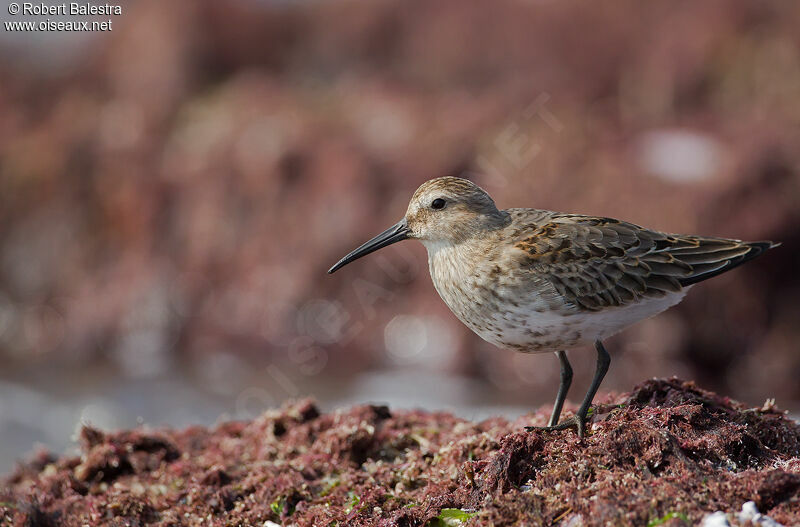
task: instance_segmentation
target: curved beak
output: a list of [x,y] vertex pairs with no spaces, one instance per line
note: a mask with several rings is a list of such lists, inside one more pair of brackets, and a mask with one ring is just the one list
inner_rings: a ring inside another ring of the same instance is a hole
[[349,253],[340,260],[327,271],[331,274],[347,264],[382,248],[397,242],[407,239],[409,234],[409,230],[405,218]]

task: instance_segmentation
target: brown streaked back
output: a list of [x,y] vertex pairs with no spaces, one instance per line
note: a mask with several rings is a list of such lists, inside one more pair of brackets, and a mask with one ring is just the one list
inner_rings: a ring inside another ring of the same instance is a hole
[[663,233],[646,229],[633,224],[609,218],[553,213],[541,217],[541,211],[537,211],[538,221],[520,232],[520,237],[514,246],[520,253],[520,264],[539,274],[544,275],[562,296],[580,309],[595,311],[608,307],[625,305],[636,302],[645,297],[661,297],[668,293],[677,293],[686,287],[731,269],[762,254],[776,245],[769,241],[747,242],[739,240]]

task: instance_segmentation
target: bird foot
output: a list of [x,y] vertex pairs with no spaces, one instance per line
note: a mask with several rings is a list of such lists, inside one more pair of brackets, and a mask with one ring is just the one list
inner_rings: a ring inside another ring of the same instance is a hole
[[582,439],[585,437],[586,421],[586,417],[574,416],[555,425],[541,426],[527,426],[523,428],[528,432],[537,431],[550,432],[570,429],[575,430],[579,438]]

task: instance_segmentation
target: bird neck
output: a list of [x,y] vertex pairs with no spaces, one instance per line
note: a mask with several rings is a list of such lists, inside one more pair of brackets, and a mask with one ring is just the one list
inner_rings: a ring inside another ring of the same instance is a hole
[[448,289],[452,287],[460,288],[460,284],[474,274],[486,261],[487,251],[491,252],[493,245],[492,241],[497,236],[498,230],[494,229],[487,229],[480,231],[477,235],[466,237],[458,241],[448,240],[423,241],[428,253],[429,270],[434,284],[441,294],[443,289]]

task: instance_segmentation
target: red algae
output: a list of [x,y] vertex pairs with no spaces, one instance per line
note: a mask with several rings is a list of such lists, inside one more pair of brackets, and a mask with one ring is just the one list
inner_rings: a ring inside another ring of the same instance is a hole
[[699,522],[708,512],[738,512],[744,502],[753,501],[760,512],[785,525],[800,525],[800,427],[770,404],[756,410],[674,378],[647,380],[628,394],[607,397],[595,410],[589,435],[581,442],[572,431],[526,432],[521,427],[546,421],[546,410],[511,422],[497,417],[476,424],[445,413],[391,410],[384,406],[365,405],[323,414],[308,400],[290,403],[248,422],[229,422],[210,429],[195,427],[179,431],[140,429],[108,433],[85,427],[80,433],[81,457],[55,457],[41,450],[5,478],[0,495],[0,512],[5,525],[271,525],[433,526],[446,524],[439,517],[469,525],[681,525]]

